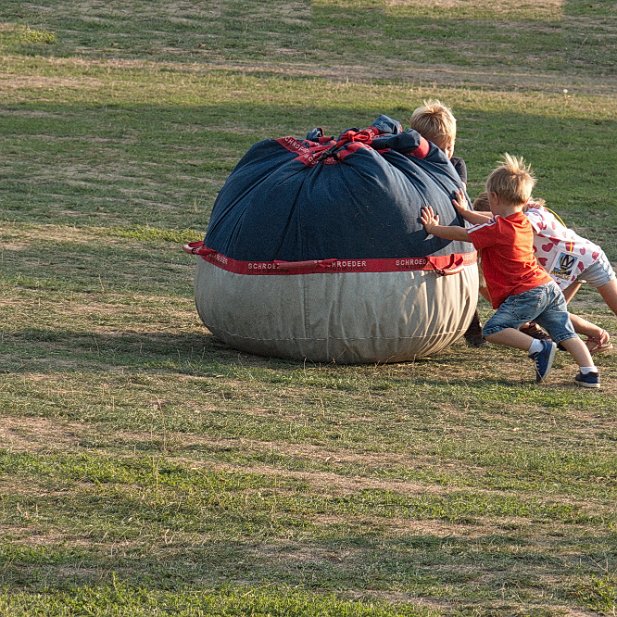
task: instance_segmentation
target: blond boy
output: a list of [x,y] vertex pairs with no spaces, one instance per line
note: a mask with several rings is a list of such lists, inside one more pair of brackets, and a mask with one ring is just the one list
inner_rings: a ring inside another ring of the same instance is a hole
[[[424,138],[433,143],[446,153],[446,154],[465,187],[467,183],[467,169],[465,161],[461,158],[453,156],[457,132],[457,121],[450,108],[437,99],[424,100],[424,104],[414,110],[410,119],[410,127],[420,133]],[[482,347],[486,342],[482,334],[482,328],[479,313],[476,308],[469,327],[464,335],[465,339],[471,347]]]
[[465,185],[467,182],[467,171],[465,162],[462,158],[453,156],[457,132],[457,122],[450,108],[437,99],[430,99],[414,110],[410,119],[410,127],[420,133],[424,138],[438,146],[447,155]]
[[[468,228],[440,225],[438,217],[430,206],[422,209],[421,220],[427,233],[446,239],[471,242],[475,248],[482,251],[483,270],[492,304],[496,311],[485,325],[483,331],[487,341],[526,350],[534,363],[537,383],[544,381],[550,373],[557,345],[561,344],[571,355],[580,367],[575,379],[577,385],[589,388],[599,388],[599,375],[587,347],[576,334],[571,323],[563,293],[547,273],[537,262],[533,250],[533,229],[523,211],[530,197],[536,180],[523,160],[506,154],[501,164],[488,177],[486,187],[491,214],[469,210],[461,192],[453,202],[460,214],[474,226]],[[519,330],[521,324],[535,320],[551,334],[552,341],[535,339]]]
[[[570,317],[573,327],[577,334],[587,336],[586,344],[592,355],[612,349],[609,334],[599,326],[577,315],[570,312]],[[535,338],[550,338],[536,323],[532,322],[524,325],[519,329]],[[473,203],[473,211],[490,212],[490,208],[488,200],[488,196],[486,192],[482,192],[475,199]],[[537,253],[538,245],[545,241],[538,234],[534,226],[534,242],[536,257],[537,259]],[[480,292],[486,299],[490,301],[482,275],[481,274]],[[526,213],[530,203],[537,205],[542,201],[537,199],[532,202],[528,202],[524,210]],[[562,290],[567,303],[569,303],[571,299],[563,288]],[[555,282],[559,284],[557,280]]]

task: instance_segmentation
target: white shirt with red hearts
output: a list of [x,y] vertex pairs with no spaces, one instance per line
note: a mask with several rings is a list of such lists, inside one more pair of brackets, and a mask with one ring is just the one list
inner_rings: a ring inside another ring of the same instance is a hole
[[567,288],[582,273],[596,262],[601,253],[601,248],[597,245],[575,233],[560,222],[555,215],[545,208],[537,204],[532,204],[525,212],[534,230],[534,252],[539,263],[552,277],[562,290]]

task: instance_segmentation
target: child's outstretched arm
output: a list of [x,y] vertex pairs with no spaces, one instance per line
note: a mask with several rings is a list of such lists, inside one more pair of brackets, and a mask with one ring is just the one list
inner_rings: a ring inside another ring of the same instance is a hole
[[431,206],[422,208],[420,219],[427,233],[444,239],[470,242],[469,236],[465,228],[457,226],[444,226],[439,224],[439,216],[436,214]]
[[482,224],[493,218],[491,213],[474,211],[469,209],[465,195],[462,190],[457,190],[455,196],[452,200],[452,203],[459,215],[461,215],[463,219],[473,224]]

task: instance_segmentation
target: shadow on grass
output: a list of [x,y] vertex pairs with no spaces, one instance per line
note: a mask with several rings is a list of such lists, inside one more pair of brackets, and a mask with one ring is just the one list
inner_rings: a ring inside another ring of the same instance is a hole
[[[250,354],[233,348],[216,338],[204,327],[198,326],[190,331],[148,332],[126,330],[113,332],[93,332],[34,328],[3,334],[0,346],[0,374],[29,374],[66,375],[84,373],[103,375],[107,372],[122,371],[127,374],[178,375],[197,378],[255,379],[282,387],[295,380],[297,384],[334,391],[358,392],[367,387],[371,392],[404,390],[429,392],[432,401],[448,400],[447,392],[453,392],[475,404],[494,402],[500,404],[519,402],[523,404],[533,402],[548,408],[568,408],[572,403],[572,394],[593,396],[593,392],[582,392],[573,381],[577,366],[567,353],[558,354],[555,365],[557,369],[546,384],[536,384],[533,364],[524,353],[490,346],[480,350],[471,350],[460,340],[437,355],[408,362],[385,364],[368,363],[360,364],[319,363]],[[597,409],[610,408],[614,401],[594,398]],[[504,367],[497,375],[494,369],[497,356]]]
[[[1,372],[45,373],[92,370],[104,370],[116,367],[129,367],[138,370],[167,370],[181,373],[208,376],[213,370],[217,371],[223,366],[250,366],[294,372],[307,367],[316,367],[337,369],[371,367],[380,366],[374,363],[354,364],[319,363],[250,354],[234,349],[212,335],[204,326],[201,330],[186,332],[156,332],[141,332],[126,330],[107,333],[36,328],[4,333],[0,344]],[[456,366],[462,362],[461,350],[443,351],[439,356],[419,359],[413,362],[381,366],[412,365]],[[428,378],[416,380],[429,385],[444,382]]]
[[114,367],[129,367],[142,370],[174,370],[182,373],[207,375],[211,371],[226,365],[236,365],[249,362],[254,365],[276,365],[277,369],[298,368],[298,364],[282,360],[245,354],[229,347],[214,337],[204,328],[202,333],[149,333],[125,331],[120,332],[98,333],[79,331],[32,329],[4,334],[0,350],[4,358],[2,372],[41,372],[45,373],[89,370],[96,369],[105,370]]
[[[279,371],[296,371],[306,366],[326,368],[355,368],[385,366],[431,366],[433,374],[414,374],[413,382],[431,387],[456,386],[463,387],[472,385],[477,378],[464,376],[464,367],[470,360],[468,348],[460,341],[437,355],[408,362],[385,364],[370,363],[356,364],[316,363],[308,361],[256,355],[237,350],[218,339],[204,327],[188,332],[141,332],[126,330],[108,333],[34,328],[3,334],[0,353],[4,358],[3,372],[45,372],[100,369],[115,367],[128,367],[144,370],[174,370],[181,373],[207,375],[211,367],[248,365],[273,368]],[[521,351],[520,358],[512,358],[517,368],[511,380],[484,373],[481,378],[483,388],[520,386],[522,382],[533,381],[533,365]],[[488,347],[473,353],[485,356],[487,363],[499,348]],[[567,354],[562,354],[564,361],[569,361]],[[403,375],[403,379],[410,379],[409,375]]]

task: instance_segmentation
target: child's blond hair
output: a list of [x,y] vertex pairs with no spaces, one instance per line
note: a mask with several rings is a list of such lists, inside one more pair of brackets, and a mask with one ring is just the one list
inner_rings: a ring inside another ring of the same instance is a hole
[[427,140],[432,142],[444,151],[449,147],[453,147],[456,137],[456,120],[451,110],[437,99],[431,99],[423,102],[423,105],[415,109],[412,114],[410,121],[410,127],[418,132]]
[[486,182],[486,191],[490,193],[494,193],[503,201],[509,204],[518,205],[527,203],[535,186],[536,180],[532,173],[530,166],[526,164],[522,157],[515,157],[506,153],[500,165],[489,176]]

